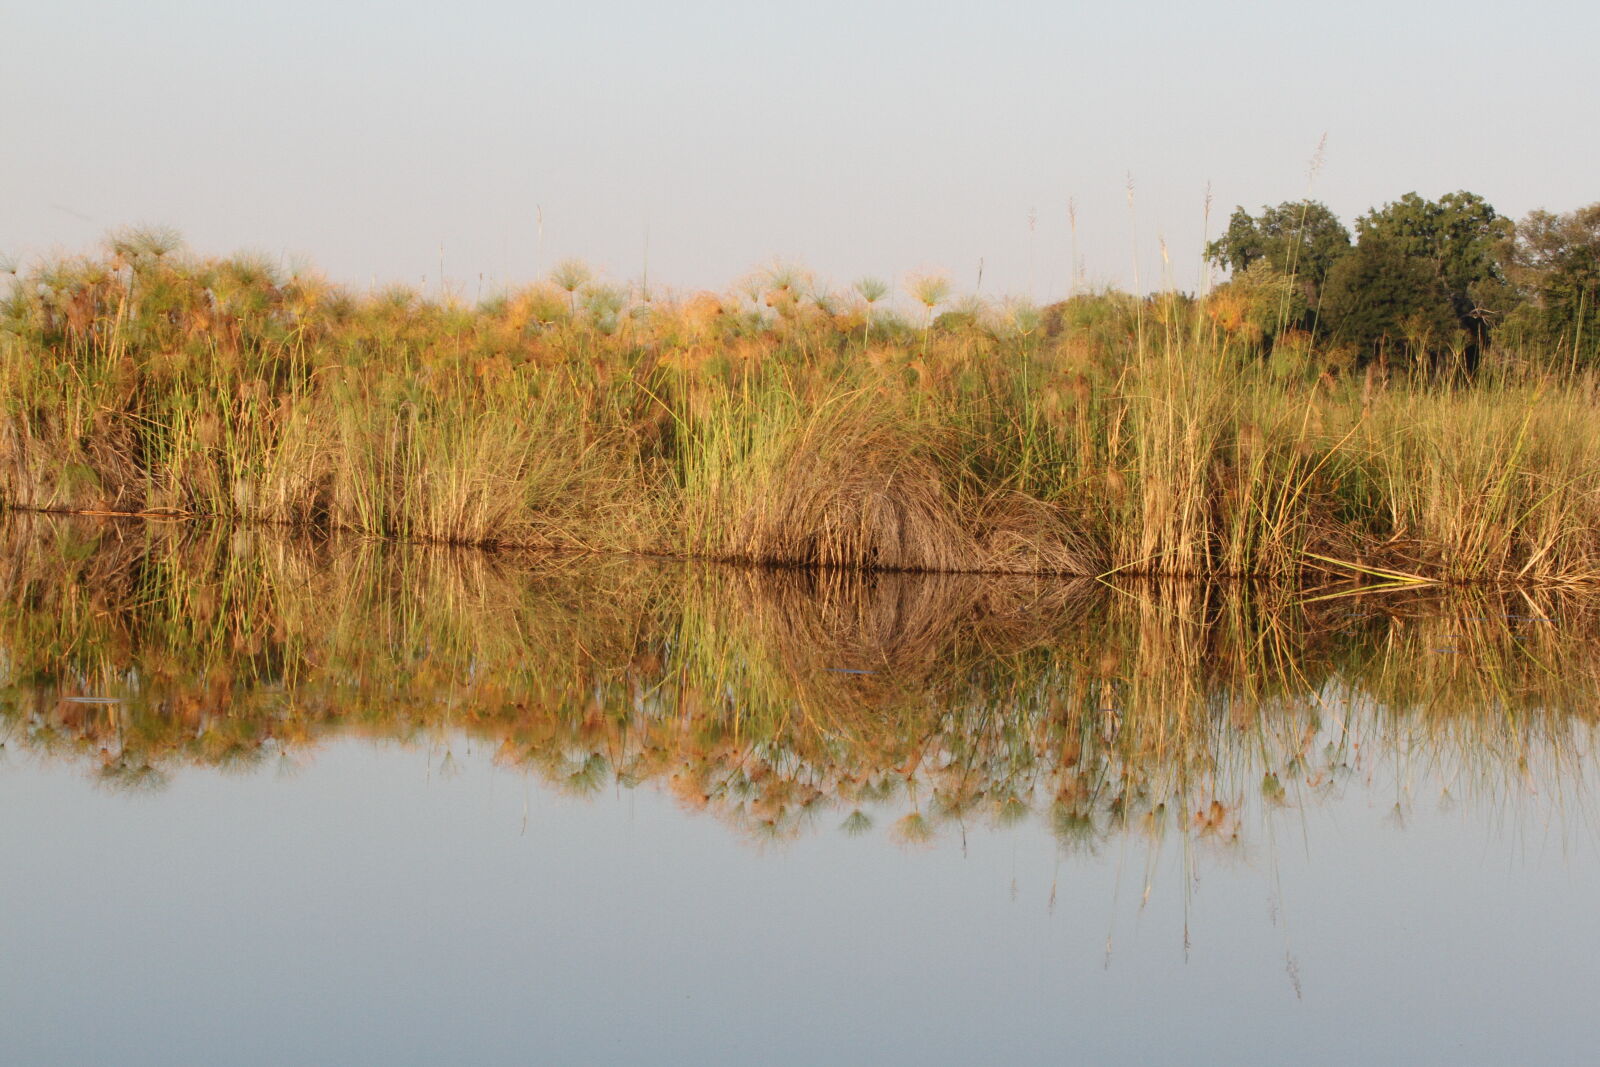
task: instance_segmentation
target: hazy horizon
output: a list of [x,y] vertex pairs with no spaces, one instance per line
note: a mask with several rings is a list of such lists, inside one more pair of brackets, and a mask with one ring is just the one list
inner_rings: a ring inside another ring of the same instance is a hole
[[205,254],[250,250],[311,263],[349,285],[401,282],[437,291],[441,277],[464,295],[539,278],[560,258],[581,257],[618,282],[647,274],[654,289],[723,288],[774,259],[803,265],[838,287],[867,274],[901,285],[910,271],[941,270],[965,293],[1007,294],[1050,300],[1065,294],[1074,271],[1069,203],[1076,207],[1078,261],[1085,284],[1194,289],[1204,283],[1201,248],[1233,211],[1312,195],[1345,219],[1414,190],[1427,197],[1468,188],[1514,218],[1538,207],[1564,211],[1600,199],[1593,148],[1572,135],[1585,112],[1587,53],[1600,13],[1571,3],[1536,3],[1502,31],[1489,5],[1349,4],[1334,18],[1228,2],[1199,9],[1065,7],[1028,1],[975,10],[948,4],[815,5],[774,10],[714,2],[687,3],[672,12],[614,1],[584,5],[317,5],[289,0],[262,11],[189,2],[36,5],[11,11],[0,52],[12,98],[0,185],[0,250],[20,259],[85,250],[123,224],[169,224]]

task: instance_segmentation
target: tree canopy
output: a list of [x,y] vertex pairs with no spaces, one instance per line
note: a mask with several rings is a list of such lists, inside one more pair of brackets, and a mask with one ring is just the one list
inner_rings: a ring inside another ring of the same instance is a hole
[[1561,215],[1537,209],[1516,225],[1505,268],[1510,282],[1522,297],[1522,306],[1510,309],[1509,321],[1525,339],[1546,345],[1570,345],[1574,356],[1581,352],[1591,359],[1600,346],[1600,249],[1600,202]]
[[1266,354],[1282,331],[1297,328],[1369,355],[1400,344],[1435,354],[1451,348],[1473,366],[1497,329],[1513,344],[1548,353],[1561,350],[1564,364],[1600,360],[1600,202],[1562,214],[1537,209],[1517,224],[1500,214],[1480,195],[1462,190],[1429,201],[1413,191],[1364,214],[1354,221],[1355,239],[1328,207],[1314,200],[1287,201],[1254,214],[1236,208],[1224,233],[1205,247],[1206,259],[1231,271],[1231,279],[1212,293],[1213,319]]
[[1451,301],[1458,323],[1478,336],[1487,328],[1477,310],[1479,293],[1506,281],[1501,262],[1506,242],[1514,227],[1482,197],[1464,190],[1443,195],[1438,201],[1425,200],[1414,192],[1370,212],[1355,221],[1359,239],[1382,238],[1404,254],[1431,262]]
[[1448,292],[1429,258],[1408,251],[1403,243],[1371,232],[1364,234],[1354,250],[1333,267],[1324,288],[1321,323],[1326,334],[1338,342],[1369,351],[1381,351],[1398,343],[1427,350],[1454,333],[1458,324]]
[[1253,217],[1241,207],[1235,208],[1226,233],[1206,246],[1206,258],[1238,275],[1249,270],[1253,264],[1264,261],[1283,274],[1308,280],[1314,290],[1320,288],[1333,264],[1351,249],[1351,235],[1333,212],[1319,201],[1285,201],[1276,207],[1263,206],[1259,217]]

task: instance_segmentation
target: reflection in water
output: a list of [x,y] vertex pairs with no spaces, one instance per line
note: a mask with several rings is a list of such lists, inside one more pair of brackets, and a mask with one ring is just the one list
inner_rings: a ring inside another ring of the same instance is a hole
[[627,561],[570,561],[409,549],[357,541],[303,542],[262,532],[11,516],[5,522],[4,609],[0,621],[0,732],[8,748],[82,762],[112,787],[149,790],[194,764],[235,769],[300,758],[334,736],[489,743],[499,760],[575,795],[648,784],[762,842],[832,828],[916,845],[961,837],[970,826],[1042,819],[1065,847],[1092,850],[1121,833],[1243,848],[1266,808],[1304,805],[1381,780],[1401,824],[1425,780],[1428,800],[1575,811],[1597,705],[1597,605],[1561,593],[1472,589],[1384,592],[1266,590],[1244,586],[1066,584],[1038,579],[772,572]]
[[307,543],[270,532],[10,516],[0,523],[0,857],[0,987],[7,1062],[797,1062],[1218,1061],[1585,1062],[1592,1057],[1596,858],[1587,815],[1600,660],[1599,605],[1559,591],[1277,589],[798,573],[418,550],[351,540]]

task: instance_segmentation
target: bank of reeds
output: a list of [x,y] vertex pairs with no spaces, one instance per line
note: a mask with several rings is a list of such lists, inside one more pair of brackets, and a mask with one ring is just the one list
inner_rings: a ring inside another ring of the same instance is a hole
[[144,788],[195,766],[244,769],[299,758],[340,737],[426,743],[446,752],[465,738],[564,791],[586,794],[611,785],[656,787],[761,839],[818,825],[885,829],[910,842],[968,823],[1038,818],[1074,847],[1143,827],[1232,841],[1247,809],[1305,803],[1402,764],[1448,784],[1455,797],[1502,805],[1580,788],[1600,700],[1600,630],[1591,601],[1561,590],[1505,591],[1483,587],[1309,596],[1230,583],[1063,583],[1020,576],[909,575],[558,560],[389,545],[358,538],[302,539],[208,527],[13,515],[0,534],[0,740],[6,751],[79,761],[112,785]]
[[298,525],[396,539],[608,551],[856,569],[1281,578],[1323,572],[1554,582],[1600,579],[1600,412],[1593,380],[1535,372],[1532,361],[1489,356],[1474,378],[1387,366],[1323,371],[1305,343],[1282,341],[1268,354],[1215,307],[1176,296],[1084,295],[1041,312],[1025,306],[973,306],[909,323],[866,301],[810,291],[786,272],[738,294],[647,301],[599,284],[534,286],[472,306],[393,288],[365,296],[249,258],[201,260],[135,234],[101,258],[50,263],[18,278],[0,308],[0,500],[18,508],[163,513]]

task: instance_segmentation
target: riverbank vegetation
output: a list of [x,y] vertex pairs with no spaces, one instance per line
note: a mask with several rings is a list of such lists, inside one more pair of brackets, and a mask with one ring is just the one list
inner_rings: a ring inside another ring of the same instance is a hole
[[1579,581],[1600,578],[1600,428],[1594,312],[1600,207],[1511,224],[1470,193],[1432,202],[1409,197],[1358,220],[1355,242],[1325,208],[1309,203],[1237,214],[1210,253],[1233,277],[1205,294],[1086,292],[1049,306],[957,300],[937,276],[910,284],[911,314],[894,311],[880,280],[827,290],[796,269],[772,268],[733,292],[668,299],[598,280],[579,264],[561,264],[547,281],[471,304],[394,287],[362,295],[257,257],[197,258],[165,231],[120,232],[100,255],[39,264],[16,275],[0,307],[0,500],[19,508],[172,514],[301,526],[388,538],[853,568],[1027,573],[1298,577],[1310,570],[1449,580]]

